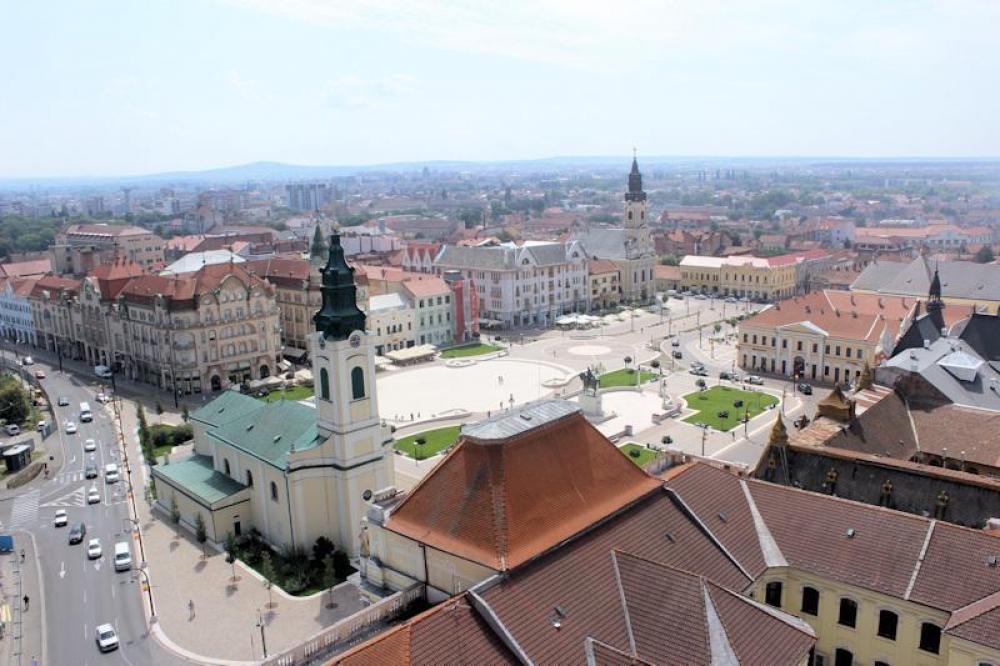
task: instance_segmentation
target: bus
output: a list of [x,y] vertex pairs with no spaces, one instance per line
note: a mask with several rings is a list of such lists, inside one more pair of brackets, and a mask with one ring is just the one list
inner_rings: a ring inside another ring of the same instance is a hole
[[79,418],[81,422],[91,422],[93,418],[92,411],[89,403],[85,402],[80,402],[80,416]]

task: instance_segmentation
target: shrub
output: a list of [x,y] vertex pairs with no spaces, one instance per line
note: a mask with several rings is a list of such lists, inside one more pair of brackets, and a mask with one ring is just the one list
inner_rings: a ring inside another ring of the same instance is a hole
[[170,503],[170,516],[171,520],[175,525],[179,524],[181,516],[177,501],[175,496],[172,496]]
[[637,458],[639,458],[642,452],[638,449],[633,449],[629,451],[629,453],[630,457]]
[[202,515],[200,512],[195,515],[195,529],[196,539],[198,543],[202,544],[206,542],[207,538],[206,526]]
[[330,539],[324,536],[318,537],[312,548],[312,556],[314,560],[321,562],[334,553],[336,549],[334,544]]

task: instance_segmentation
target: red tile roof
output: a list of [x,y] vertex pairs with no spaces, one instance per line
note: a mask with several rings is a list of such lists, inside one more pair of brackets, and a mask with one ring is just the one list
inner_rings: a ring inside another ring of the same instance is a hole
[[451,290],[447,283],[441,278],[434,276],[427,276],[420,279],[408,279],[403,282],[403,288],[413,296],[417,298],[449,294]]
[[588,261],[588,272],[592,275],[616,272],[618,271],[617,265],[613,261],[602,259],[592,259]]
[[51,260],[47,258],[40,259],[0,264],[0,275],[8,277],[20,277],[41,276],[51,271]]
[[578,411],[504,440],[481,442],[464,435],[452,452],[415,487],[390,516],[386,528],[500,571],[516,567],[658,487],[661,482],[641,471],[583,417]]
[[152,234],[153,232],[139,226],[101,223],[99,224],[82,224],[72,225],[65,230],[65,235],[93,235],[107,237],[116,237],[138,235]]

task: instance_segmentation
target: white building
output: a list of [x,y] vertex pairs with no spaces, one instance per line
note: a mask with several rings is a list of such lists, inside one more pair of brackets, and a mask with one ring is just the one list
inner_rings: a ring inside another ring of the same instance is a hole
[[387,352],[415,346],[414,311],[400,293],[387,293],[387,294],[369,296],[367,315],[367,333],[377,356]]
[[521,245],[512,243],[490,246],[471,247],[446,245],[440,250],[435,260],[435,271],[456,270],[475,282],[479,299],[480,315],[484,321],[504,326],[547,326],[560,315],[575,311],[586,311],[588,304],[587,252],[579,241],[557,242],[528,241]]
[[37,279],[33,278],[2,278],[0,282],[0,334],[4,338],[22,343],[37,344],[37,340],[33,320],[30,297],[31,292]]
[[431,344],[439,346],[447,346],[454,342],[453,319],[454,307],[451,288],[442,278],[429,277],[424,279],[405,281],[401,283],[402,292],[414,313],[415,332],[413,336],[417,344]]

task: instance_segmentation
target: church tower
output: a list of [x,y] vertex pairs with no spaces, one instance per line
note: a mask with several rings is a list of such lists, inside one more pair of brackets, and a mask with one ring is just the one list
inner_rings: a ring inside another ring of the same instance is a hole
[[340,544],[344,544],[353,555],[356,551],[357,533],[365,508],[365,501],[375,492],[392,484],[394,479],[391,452],[391,437],[379,418],[375,377],[374,352],[365,329],[365,314],[357,306],[353,269],[346,262],[338,233],[330,237],[326,263],[322,270],[322,307],[313,317],[316,330],[309,335],[309,349],[313,366],[318,435],[326,440],[322,446],[324,463],[332,469],[332,500],[339,517]]
[[645,301],[653,295],[653,267],[655,263],[655,253],[647,220],[647,196],[643,189],[641,174],[634,154],[630,173],[628,177],[628,187],[625,197],[624,231],[625,257],[632,264],[629,268],[630,273],[623,276],[623,283],[628,289],[627,297],[634,301]]
[[945,305],[942,299],[942,288],[937,266],[935,266],[933,277],[929,287],[928,299],[926,305],[926,309],[928,314],[932,319],[937,327],[938,331],[945,327],[945,322],[943,312]]

